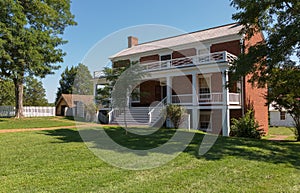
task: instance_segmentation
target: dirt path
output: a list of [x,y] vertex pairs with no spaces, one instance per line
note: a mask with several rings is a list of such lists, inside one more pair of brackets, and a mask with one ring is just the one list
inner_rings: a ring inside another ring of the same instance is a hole
[[83,124],[71,126],[62,126],[56,127],[40,128],[30,128],[14,129],[4,129],[0,130],[0,133],[8,133],[21,132],[34,131],[51,130],[62,129],[75,128],[79,128],[90,127],[99,126],[99,124],[91,123],[83,123]]
[[269,140],[276,141],[280,141],[284,140],[290,136],[284,135],[273,135],[271,139],[270,137]]

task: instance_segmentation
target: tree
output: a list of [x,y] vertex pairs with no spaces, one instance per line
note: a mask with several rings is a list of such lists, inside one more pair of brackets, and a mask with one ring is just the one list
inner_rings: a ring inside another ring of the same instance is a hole
[[243,137],[252,138],[261,139],[261,136],[265,134],[264,133],[263,129],[260,129],[259,126],[258,122],[256,121],[254,117],[254,113],[252,109],[249,109],[244,116],[238,119],[233,118],[232,120],[232,124],[230,134],[230,136]]
[[[111,103],[110,105],[112,108],[121,109],[124,111],[124,119],[126,134],[127,134],[126,107],[128,107],[129,100],[130,96],[132,96],[134,88],[139,84],[143,77],[149,75],[143,71],[143,67],[135,61],[131,62],[123,61],[119,61],[115,63],[113,68],[104,68],[103,72],[106,79],[107,83],[104,87],[97,90],[97,95],[96,100],[101,102],[103,104]],[[134,94],[140,94],[139,92]]]
[[263,31],[266,36],[265,40],[257,44],[250,47],[246,53],[242,53],[234,63],[230,69],[233,75],[231,78],[232,81],[236,81],[241,77],[247,75],[252,75],[250,80],[255,86],[262,87],[268,85],[270,89],[269,96],[266,96],[269,103],[275,102],[275,107],[280,110],[286,109],[291,114],[295,121],[298,141],[300,140],[299,133],[299,129],[300,125],[299,121],[300,111],[299,100],[300,96],[299,89],[299,79],[300,75],[299,66],[300,50],[300,4],[298,0],[293,0],[259,1],[237,0],[233,0],[231,4],[240,11],[233,15],[233,19],[237,20],[244,26],[241,32],[247,34],[246,38],[251,38],[258,31]]
[[300,91],[299,87],[300,83],[300,67],[289,66],[291,67],[287,67],[280,69],[273,69],[271,80],[269,81],[270,91],[269,89],[268,100],[273,101],[272,105],[277,109],[281,111],[282,110],[286,110],[292,117],[295,123],[295,129],[296,127],[295,133],[298,141],[300,141]]
[[250,47],[247,53],[242,53],[232,67],[231,71],[235,72],[232,77],[233,81],[239,79],[239,77],[249,74],[252,74],[251,82],[257,82],[260,87],[264,86],[272,75],[273,68],[283,67],[287,64],[295,63],[296,54],[300,58],[300,34],[299,30],[300,24],[300,5],[299,1],[295,0],[258,1],[238,0],[232,0],[231,4],[240,12],[233,15],[233,18],[239,22],[244,26],[241,32],[247,34],[246,38],[251,38],[257,31],[263,31],[266,35],[265,40],[257,44]]
[[[45,90],[43,87],[42,82],[32,77],[27,77],[25,78],[24,87],[24,94],[23,92],[24,105],[29,106],[47,106],[48,102],[46,98]],[[12,81],[10,80],[1,80],[0,83],[0,106],[14,106],[15,104],[15,100],[14,85]]]
[[183,115],[185,114],[185,110],[182,106],[178,105],[171,104],[167,106],[166,111],[167,116],[171,122],[172,122],[175,129],[178,129],[183,120]]
[[89,95],[93,94],[93,88],[92,81],[91,83],[92,78],[91,74],[87,66],[83,65],[84,64],[80,64],[77,66],[73,66],[69,69],[67,66],[65,70],[61,75],[61,78],[59,82],[59,86],[58,90],[56,94],[56,103],[61,95],[62,94],[74,94]]
[[97,94],[96,99],[100,105],[104,106],[108,106],[111,107],[111,94],[114,87],[118,79],[123,72],[127,69],[128,69],[128,65],[124,67],[113,68],[105,67],[103,70],[104,75],[107,83],[105,84],[103,88],[100,88],[96,90]]
[[48,106],[48,102],[46,98],[45,90],[43,87],[42,82],[32,77],[26,77],[25,81],[24,90],[24,105],[27,106]]
[[12,81],[8,80],[1,80],[0,78],[0,106],[11,106],[15,105],[15,101],[14,88],[13,90],[14,85]]
[[1,0],[0,3],[1,10],[0,15],[0,76],[9,79],[13,81],[15,90],[16,116],[18,118],[23,117],[23,88],[24,78],[28,76],[44,77],[60,67],[54,63],[63,62],[63,57],[65,54],[59,46],[66,43],[61,36],[67,26],[75,25],[74,17],[70,11],[70,0],[59,0],[61,1],[47,0],[43,1],[37,0],[33,1],[25,0],[20,1],[12,0]]

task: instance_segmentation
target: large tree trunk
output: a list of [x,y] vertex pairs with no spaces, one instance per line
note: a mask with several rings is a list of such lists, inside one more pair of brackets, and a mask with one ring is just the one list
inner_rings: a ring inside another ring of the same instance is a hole
[[296,116],[292,116],[294,120],[295,124],[295,130],[296,128],[295,133],[297,141],[300,141],[300,116],[298,115],[294,115]]
[[23,85],[23,81],[21,81],[18,79],[14,79],[15,91],[16,104],[15,108],[16,106],[15,113],[15,118],[20,118],[24,117],[23,112],[23,87],[24,89]]

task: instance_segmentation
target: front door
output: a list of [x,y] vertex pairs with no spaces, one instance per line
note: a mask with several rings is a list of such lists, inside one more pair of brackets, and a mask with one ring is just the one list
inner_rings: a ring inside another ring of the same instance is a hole
[[155,86],[155,101],[160,101],[166,97],[166,86]]
[[155,101],[161,101],[161,86],[155,86]]

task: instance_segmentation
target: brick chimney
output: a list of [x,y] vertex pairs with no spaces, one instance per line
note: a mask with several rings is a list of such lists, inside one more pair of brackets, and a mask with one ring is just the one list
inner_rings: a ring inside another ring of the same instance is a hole
[[131,36],[129,36],[128,39],[128,48],[130,48],[134,46],[138,45],[138,38]]

